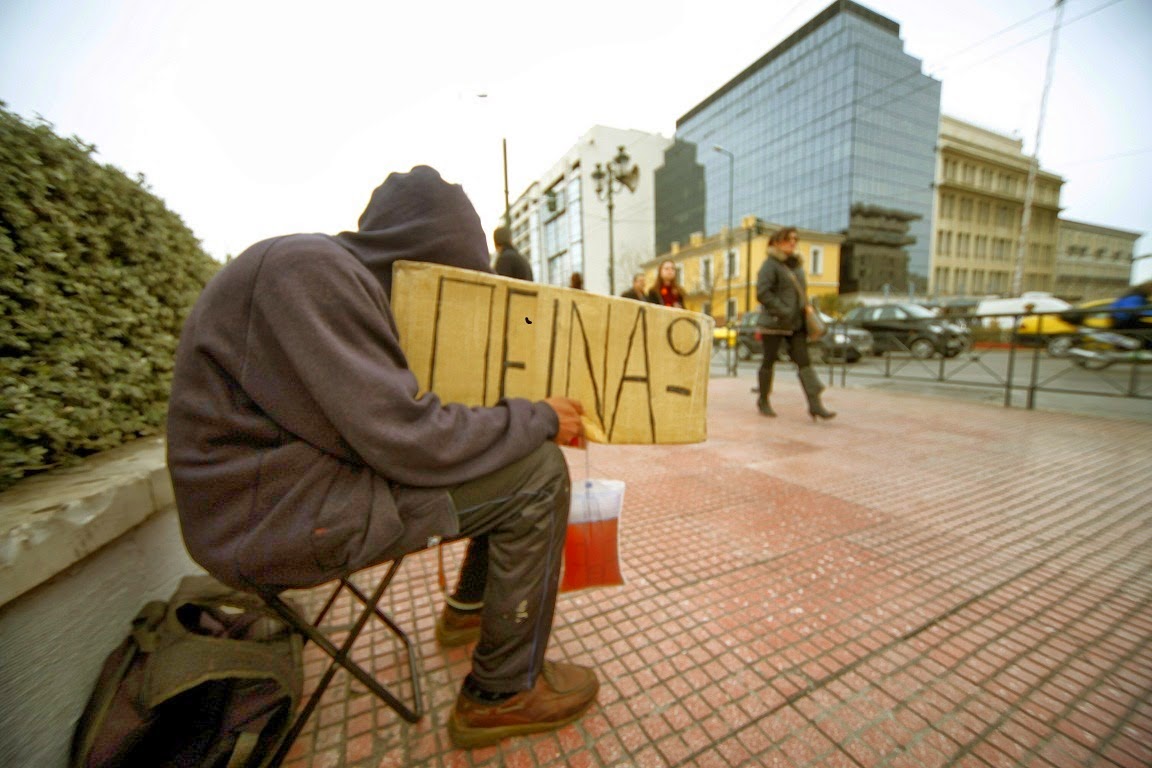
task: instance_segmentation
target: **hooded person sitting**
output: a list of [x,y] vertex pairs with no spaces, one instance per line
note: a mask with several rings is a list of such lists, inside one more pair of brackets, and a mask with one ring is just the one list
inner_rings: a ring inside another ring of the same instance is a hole
[[581,434],[580,403],[560,396],[536,402],[509,397],[488,408],[446,403],[430,392],[421,396],[400,344],[390,305],[393,263],[400,260],[431,262],[490,273],[485,237],[477,214],[460,186],[447,183],[431,167],[419,166],[406,173],[393,173],[374,191],[354,233],[288,235],[257,242],[223,267],[208,283],[185,322],[176,357],[167,424],[168,462],[184,541],[191,556],[219,581],[245,590],[308,588],[426,547],[440,538],[484,541],[484,557],[467,557],[460,577],[480,598],[469,637],[479,639],[448,726],[453,743],[466,748],[494,743],[505,737],[555,728],[581,717],[597,696],[598,682],[592,669],[544,660],[551,629],[569,506],[569,475],[559,444]]

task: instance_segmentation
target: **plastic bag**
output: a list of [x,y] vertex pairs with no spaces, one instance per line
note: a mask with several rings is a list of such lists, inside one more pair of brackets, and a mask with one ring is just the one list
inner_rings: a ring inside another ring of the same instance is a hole
[[562,592],[602,586],[618,586],[624,583],[620,570],[618,554],[618,533],[625,483],[619,480],[593,479],[575,484],[572,490],[571,506],[564,552],[564,568],[560,588]]

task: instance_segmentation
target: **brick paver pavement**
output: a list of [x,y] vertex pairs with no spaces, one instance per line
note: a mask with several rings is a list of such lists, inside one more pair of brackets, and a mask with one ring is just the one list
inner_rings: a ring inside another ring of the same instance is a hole
[[[468,665],[468,649],[439,650],[432,632],[440,605],[434,553],[407,558],[387,607],[419,644],[427,715],[411,727],[341,675],[291,753],[289,766],[380,768],[387,766],[1152,766],[1152,430],[1144,423],[1024,410],[859,389],[830,389],[825,401],[842,414],[830,423],[810,423],[793,377],[783,373],[773,402],[781,416],[767,420],[754,413],[748,378],[713,380],[710,391],[708,442],[691,446],[600,446],[569,454],[573,477],[619,478],[628,482],[620,534],[625,586],[561,595],[549,656],[597,667],[603,684],[599,702],[582,721],[561,730],[470,752],[451,749],[444,725]],[[406,671],[386,633],[363,641],[358,652],[385,680],[405,679]],[[453,573],[463,545],[445,548]],[[308,673],[318,675],[320,658],[308,653]]]

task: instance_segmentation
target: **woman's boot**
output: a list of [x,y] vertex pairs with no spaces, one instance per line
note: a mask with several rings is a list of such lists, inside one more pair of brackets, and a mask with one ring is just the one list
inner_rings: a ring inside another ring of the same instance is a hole
[[759,394],[757,402],[757,408],[761,415],[773,418],[776,414],[770,405],[768,400],[771,390],[773,378],[773,370],[765,371],[761,369],[758,373],[759,383]]
[[828,410],[823,406],[820,396],[824,388],[814,369],[810,366],[798,369],[798,374],[804,391],[807,397],[810,415],[815,422],[818,418],[829,419],[835,417],[836,413]]

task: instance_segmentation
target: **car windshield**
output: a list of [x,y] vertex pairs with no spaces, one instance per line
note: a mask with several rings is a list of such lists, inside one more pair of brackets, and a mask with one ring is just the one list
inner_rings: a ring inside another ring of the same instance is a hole
[[932,311],[919,305],[902,305],[902,307],[911,317],[920,319],[925,318],[934,318],[937,316]]

